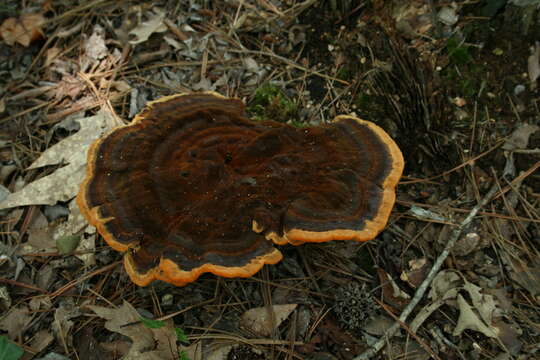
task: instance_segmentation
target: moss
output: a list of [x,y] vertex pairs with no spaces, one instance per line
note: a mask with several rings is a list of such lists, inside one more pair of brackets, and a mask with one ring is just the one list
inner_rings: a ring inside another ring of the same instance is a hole
[[446,46],[446,50],[448,54],[450,62],[457,65],[463,65],[468,64],[472,62],[472,57],[469,50],[469,46],[461,44],[461,41],[454,37],[448,39]]
[[386,105],[382,96],[378,95],[372,95],[364,93],[360,93],[356,95],[353,103],[361,116],[368,114],[368,118],[376,119],[377,118],[383,117],[386,110],[385,107]]
[[304,123],[298,120],[298,105],[286,96],[284,94],[280,88],[274,85],[267,84],[257,89],[253,100],[247,108],[248,114],[255,120],[261,121],[270,120],[289,123],[295,126],[305,126]]
[[481,85],[482,76],[479,75],[486,70],[483,66],[474,62],[469,46],[462,44],[457,38],[450,38],[447,42],[446,49],[449,60],[449,65],[442,73],[446,80],[450,83],[457,84],[457,89],[462,96],[469,97],[475,96],[478,92]]

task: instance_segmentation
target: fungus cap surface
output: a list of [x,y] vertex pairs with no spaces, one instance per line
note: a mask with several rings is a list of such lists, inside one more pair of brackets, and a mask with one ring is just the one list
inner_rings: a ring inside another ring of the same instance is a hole
[[305,128],[298,128],[278,122],[254,122],[246,118],[244,105],[240,100],[227,98],[215,93],[197,93],[170,96],[152,102],[128,125],[117,128],[93,144],[88,155],[87,175],[81,187],[77,200],[83,214],[113,249],[124,252],[125,269],[137,285],[146,285],[156,279],[182,286],[193,281],[205,272],[227,277],[250,277],[265,264],[276,264],[283,257],[274,244],[298,244],[336,240],[366,241],[374,238],[385,226],[395,200],[395,189],[403,169],[403,156],[394,141],[377,125],[351,116],[339,116],[329,124]]

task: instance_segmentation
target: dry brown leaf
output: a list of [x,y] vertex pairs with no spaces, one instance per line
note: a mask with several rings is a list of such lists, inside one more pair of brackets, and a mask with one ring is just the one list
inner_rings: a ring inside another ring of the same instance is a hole
[[428,272],[431,267],[431,262],[424,258],[420,258],[418,259],[414,259],[409,261],[408,266],[409,264],[409,270],[405,270],[401,273],[400,278],[401,280],[405,281],[414,288],[417,288],[424,280]]
[[176,343],[176,335],[173,320],[164,321],[165,327],[151,329],[145,326],[141,321],[141,317],[132,305],[124,300],[123,306],[116,308],[109,308],[98,306],[88,306],[100,317],[106,319],[105,328],[111,331],[119,333],[130,338],[133,343],[127,355],[123,359],[128,360],[178,360],[178,349]]
[[540,295],[540,281],[537,279],[540,279],[540,263],[537,262],[530,265],[522,264],[516,261],[511,261],[512,269],[509,273],[511,279],[525,289],[531,293],[531,295],[536,296]]
[[58,47],[52,47],[48,49],[47,49],[45,53],[45,56],[44,67],[48,68],[53,62],[54,60],[58,58],[62,51],[62,49]]
[[525,124],[525,123],[518,126],[513,132],[503,145],[503,149],[508,150],[522,149],[526,149],[528,145],[529,139],[531,135],[540,130],[539,126],[532,124]]
[[28,325],[32,321],[33,316],[29,315],[30,311],[25,305],[20,306],[11,308],[8,312],[0,321],[0,329],[7,331],[10,339],[15,340],[21,336]]
[[35,209],[35,214],[29,225],[28,230],[28,241],[24,244],[25,246],[29,245],[33,248],[29,251],[51,249],[55,248],[55,243],[51,233],[47,219],[39,209]]
[[32,339],[29,344],[31,348],[37,352],[40,352],[50,345],[54,339],[53,335],[52,335],[48,329],[42,329],[35,333]]
[[129,42],[134,45],[141,43],[145,41],[155,32],[163,32],[167,30],[167,27],[164,23],[165,15],[164,11],[158,8],[154,8],[152,12],[148,13],[149,20],[140,24],[133,29],[129,33],[130,40]]
[[17,18],[7,18],[0,26],[0,35],[7,45],[13,46],[17,42],[25,47],[29,46],[31,42],[32,42],[44,36],[41,27],[45,22],[45,18],[40,14],[24,14]]
[[72,319],[81,315],[81,311],[79,307],[73,304],[72,302],[67,301],[61,303],[59,307],[55,310],[54,319],[52,326],[52,328],[58,340],[62,343],[65,348],[71,347],[72,343],[72,338],[71,329],[75,323],[70,319]]
[[383,301],[387,304],[396,309],[402,309],[408,304],[410,300],[410,296],[402,290],[394,280],[384,269],[378,268],[377,272],[381,285]]
[[[263,336],[270,336],[275,328],[276,329],[296,308],[298,304],[287,304],[283,305],[274,305],[269,308],[265,307],[254,308],[247,311],[241,316],[240,325],[254,332]],[[273,311],[273,319],[275,320],[272,324],[272,317],[270,311]]]
[[119,340],[115,340],[117,341],[107,342],[103,342],[99,344],[105,351],[115,354],[117,356],[122,357],[126,355],[129,351],[131,344],[129,341]]

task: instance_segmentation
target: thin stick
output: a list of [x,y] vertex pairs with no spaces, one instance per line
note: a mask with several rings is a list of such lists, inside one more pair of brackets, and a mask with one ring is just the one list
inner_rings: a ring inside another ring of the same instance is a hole
[[371,358],[377,354],[394,334],[404,322],[422,298],[437,273],[438,273],[444,262],[449,255],[451,250],[459,238],[464,229],[471,223],[481,208],[485,206],[492,198],[498,190],[498,188],[495,184],[484,197],[479,204],[472,209],[469,214],[450,235],[450,238],[444,249],[438,257],[426,278],[418,288],[413,298],[403,311],[399,318],[399,321],[393,324],[379,340],[368,350],[353,359],[354,360],[366,360]]

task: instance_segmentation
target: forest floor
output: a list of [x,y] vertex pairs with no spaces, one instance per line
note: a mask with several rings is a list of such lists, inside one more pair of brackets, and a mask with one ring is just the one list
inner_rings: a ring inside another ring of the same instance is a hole
[[[303,359],[308,360],[357,359],[540,359],[540,133],[539,129],[540,23],[539,0],[445,1],[427,0],[399,1],[298,0],[74,1],[27,0],[2,2],[0,6],[0,360],[33,359],[192,359]],[[402,150],[406,165],[388,227],[375,239],[364,243],[339,241],[279,247],[285,258],[248,278],[227,279],[208,274],[181,288],[160,281],[143,288],[132,283],[122,265],[122,254],[111,249],[82,216],[74,199],[85,173],[86,153],[89,143],[104,133],[103,112],[111,113],[118,122],[127,123],[150,101],[169,94],[209,90],[243,100],[253,121],[270,119],[298,126],[317,126],[341,114],[352,114],[379,124],[393,137]]]

